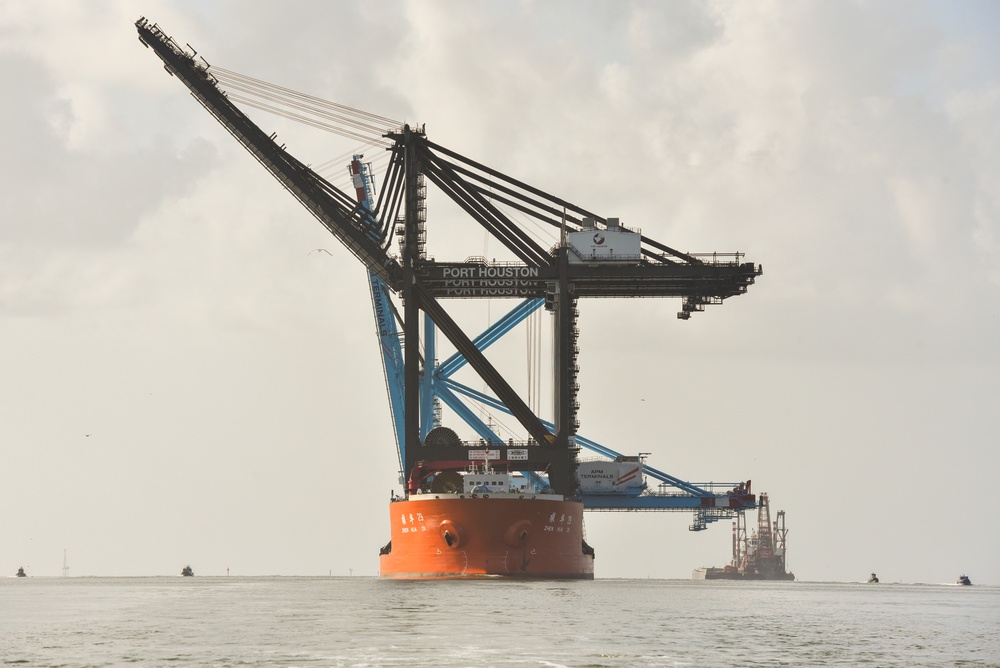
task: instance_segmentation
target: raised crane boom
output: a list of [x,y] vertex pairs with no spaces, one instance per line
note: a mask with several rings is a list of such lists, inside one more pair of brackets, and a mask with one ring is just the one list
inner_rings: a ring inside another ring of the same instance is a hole
[[398,289],[402,279],[402,269],[398,261],[388,255],[379,240],[372,240],[367,231],[371,226],[365,224],[365,208],[328,182],[286,151],[267,135],[227,98],[206,63],[201,64],[190,54],[179,47],[155,25],[141,18],[136,24],[140,41],[155,51],[170,74],[177,76],[190,90],[193,96],[294,196],[339,240],[368,267],[390,286]]

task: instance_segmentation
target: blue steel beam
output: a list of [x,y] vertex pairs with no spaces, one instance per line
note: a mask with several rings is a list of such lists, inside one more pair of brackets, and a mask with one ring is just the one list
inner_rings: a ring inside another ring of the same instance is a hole
[[445,405],[452,409],[455,413],[483,439],[493,445],[503,445],[503,440],[460,399],[445,385],[439,384],[434,387],[437,395]]
[[[643,463],[644,473],[657,480],[683,490],[689,494],[699,497],[706,497],[715,496],[712,492],[677,478]],[[612,459],[623,455],[582,436],[576,435],[576,442],[583,447]]]
[[433,427],[434,416],[433,411],[435,392],[435,375],[432,371],[436,354],[435,345],[436,341],[435,332],[435,325],[430,316],[424,313],[424,331],[423,335],[424,353],[424,373],[420,385],[420,409],[421,413],[420,428],[420,438],[422,442]]
[[[488,328],[472,341],[481,352],[501,338],[524,320],[532,313],[543,305],[544,299],[526,299]],[[455,353],[435,368],[434,375],[438,378],[448,378],[467,363],[465,357],[459,353]]]
[[[384,374],[401,471],[404,463],[404,375],[403,356],[400,335],[397,327],[396,314],[391,301],[390,292],[386,284],[370,267],[366,267],[368,272],[370,293]],[[373,190],[369,166],[361,161],[363,156],[356,154],[352,160],[350,171],[359,204],[367,213],[372,210]],[[366,233],[371,240],[381,242],[381,236],[374,219],[365,215]]]
[[[704,497],[696,497],[688,495],[666,495],[650,494],[637,496],[615,495],[583,494],[582,498],[586,508],[592,510],[703,510],[727,513],[734,513],[744,507],[739,508],[703,506]],[[728,495],[717,495],[716,499],[728,499]]]
[[[438,397],[464,421],[483,439],[491,445],[500,446],[504,444],[502,439],[485,423],[458,397],[445,384],[436,384],[435,390]],[[536,473],[532,471],[521,471],[522,475],[537,489],[542,489],[547,483]]]
[[385,382],[390,405],[390,409],[401,467],[403,462],[404,398],[404,374],[402,349],[397,325],[390,300],[389,291],[385,282],[369,269],[368,274],[370,291],[380,350],[380,356],[383,366]]
[[[709,498],[718,496],[712,492],[677,478],[643,463],[643,469],[644,473],[659,481],[678,488],[697,498]],[[490,396],[461,384],[451,379],[443,379],[438,387],[446,386],[455,392],[466,396],[489,407],[509,414],[509,412],[501,402]],[[623,454],[577,434],[575,439],[580,446],[606,457],[613,459]],[[551,429],[555,426],[552,423],[542,420],[543,425]]]

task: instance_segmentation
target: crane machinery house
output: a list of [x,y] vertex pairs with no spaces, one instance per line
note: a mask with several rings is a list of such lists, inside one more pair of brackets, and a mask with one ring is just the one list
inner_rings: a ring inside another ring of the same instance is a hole
[[594,217],[583,217],[581,231],[567,233],[567,244],[570,251],[568,258],[570,263],[638,264],[641,258],[641,234],[621,226],[618,218],[608,218],[605,228],[597,228]]

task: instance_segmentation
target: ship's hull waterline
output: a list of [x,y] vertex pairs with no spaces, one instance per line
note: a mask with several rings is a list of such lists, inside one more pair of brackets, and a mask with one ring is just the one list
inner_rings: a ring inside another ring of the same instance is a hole
[[415,495],[390,502],[391,542],[383,549],[380,559],[380,574],[382,578],[416,580],[433,579],[522,578],[555,579],[594,579],[594,553],[584,541],[583,504],[555,495],[502,494],[431,494]]

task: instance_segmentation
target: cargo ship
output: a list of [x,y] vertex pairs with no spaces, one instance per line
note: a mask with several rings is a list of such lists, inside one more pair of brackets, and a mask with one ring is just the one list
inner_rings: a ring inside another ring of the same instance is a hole
[[[618,456],[615,461],[593,460],[579,462],[576,467],[580,496],[570,498],[546,488],[539,493],[537,485],[545,480],[530,480],[522,473],[499,472],[492,464],[511,466],[518,462],[506,459],[490,463],[489,455],[516,456],[517,447],[473,451],[481,464],[463,467],[463,462],[425,462],[421,472],[411,478],[407,496],[392,497],[390,505],[391,541],[380,551],[380,576],[388,579],[509,578],[594,579],[595,550],[586,542],[582,499],[634,497],[646,491],[640,456]],[[444,431],[452,443],[458,438],[445,427],[430,433],[429,440],[434,443]]]
[[510,578],[593,579],[595,554],[584,539],[583,504],[558,494],[535,493],[519,483],[520,477],[484,467],[471,467],[464,472],[446,471],[438,474],[429,489],[392,499],[390,505],[391,541],[380,551],[380,577],[391,579]]
[[777,511],[774,523],[770,520],[769,500],[767,493],[760,493],[757,528],[748,536],[744,512],[739,513],[733,528],[733,550],[731,562],[723,567],[703,567],[693,570],[693,579],[700,580],[766,580],[791,581],[795,579],[794,574],[786,570],[786,538],[785,515],[784,511]]

